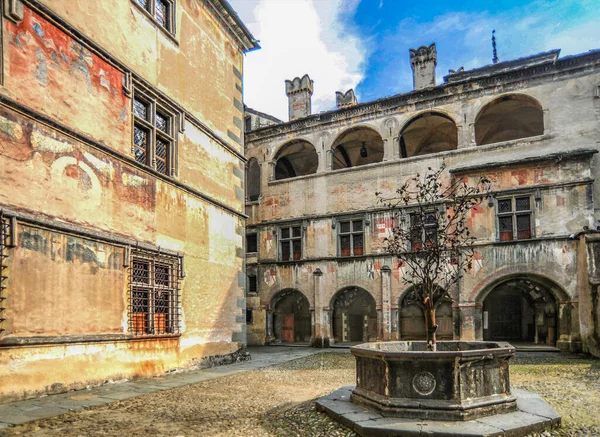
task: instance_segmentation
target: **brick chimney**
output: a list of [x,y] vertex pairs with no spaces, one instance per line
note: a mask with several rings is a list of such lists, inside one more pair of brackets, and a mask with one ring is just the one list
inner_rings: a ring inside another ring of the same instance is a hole
[[286,95],[288,96],[289,106],[289,119],[290,121],[307,116],[311,114],[311,98],[313,91],[313,82],[306,73],[301,79],[297,77],[292,80],[285,80]]
[[343,108],[354,106],[358,104],[356,97],[352,88],[345,92],[347,93],[336,92],[336,104],[338,109]]
[[417,49],[409,49],[411,66],[413,71],[413,88],[417,90],[429,87],[435,86],[435,68],[437,64],[437,56],[435,42],[428,47],[422,46]]

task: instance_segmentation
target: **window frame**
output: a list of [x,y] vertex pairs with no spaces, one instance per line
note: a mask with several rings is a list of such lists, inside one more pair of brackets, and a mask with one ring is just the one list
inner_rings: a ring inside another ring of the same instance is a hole
[[[146,92],[145,92],[134,86],[133,94],[131,100],[132,126],[132,147],[131,152],[135,161],[139,164],[149,167],[161,174],[172,177],[176,175],[178,162],[177,155],[178,126],[176,112],[170,109],[157,98]],[[136,154],[136,149],[142,149],[138,145],[136,138],[136,130],[140,129],[146,132],[146,155],[144,161],[139,160]],[[158,163],[164,160],[157,156],[157,146],[159,142],[165,144],[165,156],[164,161],[165,171],[160,171]],[[166,120],[166,130],[161,129],[158,125],[157,120],[158,115]],[[145,117],[139,114],[135,104],[138,102],[145,106]]]
[[[246,234],[246,254],[249,255],[254,255],[258,253],[258,233],[254,232],[252,232]],[[255,241],[255,249],[257,250],[252,251],[250,250],[249,237],[254,237]]]
[[[337,236],[337,256],[345,258],[359,256],[364,256],[366,252],[365,244],[366,240],[365,235],[365,228],[367,224],[367,220],[362,216],[360,217],[344,217],[336,220]],[[342,237],[350,236],[350,252],[347,256],[342,253]],[[358,254],[355,254],[354,240],[357,235],[362,236],[362,253]],[[342,232],[342,225],[347,222],[350,223],[350,230],[347,232]],[[359,221],[361,222],[361,231],[354,231],[354,223]]]
[[[176,32],[176,0],[151,0],[146,0],[146,5],[143,5],[140,0],[131,0],[131,2],[149,18],[159,28],[169,36],[174,39]],[[157,1],[163,2],[167,8],[167,16],[163,25],[157,17],[156,4]]]
[[[535,222],[534,199],[532,194],[529,193],[525,194],[516,194],[505,196],[500,196],[496,198],[495,203],[496,210],[495,214],[496,230],[496,240],[499,242],[521,241],[535,238]],[[517,217],[524,215],[529,215],[529,236],[526,238],[519,238],[519,232]],[[502,239],[502,231],[500,227],[500,219],[504,217],[511,217],[512,234],[510,239]],[[529,202],[529,209],[525,209],[517,210],[517,199],[521,199],[523,198],[528,198]],[[506,200],[510,200],[511,204],[511,210],[508,212],[500,212],[499,203]]]
[[[304,255],[304,246],[303,242],[304,238],[304,227],[302,223],[290,223],[292,224],[279,225],[277,228],[277,237],[278,259],[280,261],[286,261],[293,262],[302,260]],[[287,242],[290,242],[289,259],[284,259],[282,245]],[[295,241],[299,241],[300,245],[300,256],[295,259],[293,246]],[[293,229],[295,228],[299,228],[300,232],[300,236],[294,236]],[[284,230],[288,229],[289,237],[283,237]]]
[[[417,211],[412,211],[408,212],[408,223],[410,235],[409,248],[409,252],[415,252],[423,248],[423,243],[427,244],[428,241],[432,241],[427,238],[427,229],[430,228],[434,230],[434,244],[437,244],[439,223],[438,222],[437,212],[432,209],[423,211],[422,215],[425,218],[432,215],[436,218],[433,225],[423,224],[413,224],[413,217],[421,216],[421,212]],[[413,228],[419,228],[421,231],[420,240],[413,239]]]
[[[248,281],[247,291],[247,295],[256,295],[258,292],[258,278],[256,274],[252,273],[247,275]],[[252,282],[254,282],[254,291],[252,288]]]
[[[143,337],[172,336],[181,334],[180,321],[181,317],[180,284],[182,277],[182,257],[168,255],[158,253],[136,250],[131,252],[129,267],[129,293],[128,322],[129,332],[136,337]],[[136,270],[136,265],[147,264],[147,282]],[[159,273],[158,266],[168,269],[167,278]],[[166,297],[166,303],[158,304]],[[158,317],[163,313],[165,317]],[[161,326],[165,326],[163,329],[157,328]],[[142,311],[136,310],[141,307]]]

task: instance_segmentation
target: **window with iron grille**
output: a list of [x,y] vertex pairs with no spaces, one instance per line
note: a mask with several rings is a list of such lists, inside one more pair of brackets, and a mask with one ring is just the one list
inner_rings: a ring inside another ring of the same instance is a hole
[[158,102],[136,89],[134,93],[133,104],[133,115],[134,119],[132,151],[137,162],[151,167],[164,175],[173,175],[175,171],[175,116]]
[[9,246],[9,239],[11,222],[0,213],[0,334],[5,330],[3,324],[5,320],[4,313],[5,315],[5,307],[6,297],[5,293],[6,287],[6,283],[8,278],[5,273],[7,266],[6,262],[8,257],[7,249]]
[[279,254],[280,260],[285,261],[300,260],[302,257],[302,229],[301,225],[292,225],[292,226],[279,227]]
[[246,249],[247,253],[255,253],[258,251],[258,247],[257,234],[248,234],[246,237]]
[[248,294],[256,294],[257,292],[257,276],[255,275],[249,275],[248,278]]
[[132,255],[130,266],[130,290],[129,323],[130,331],[135,335],[161,335],[176,334],[180,333],[179,318],[180,311],[179,292],[179,287],[181,276],[181,258],[148,252],[135,251]]
[[423,214],[417,213],[410,214],[410,250],[414,252],[423,248],[423,242],[425,242],[425,246],[429,247],[437,243],[438,221],[435,212],[427,212]]
[[338,241],[339,253],[341,257],[354,256],[359,256],[364,254],[364,224],[363,219],[352,219],[350,220],[342,220],[338,222]]
[[505,198],[501,198],[497,200],[497,222],[498,236],[500,241],[505,241],[529,239],[533,237],[532,218],[533,214],[531,196],[517,196]]
[[149,14],[157,24],[167,31],[172,34],[175,33],[175,0],[130,0]]

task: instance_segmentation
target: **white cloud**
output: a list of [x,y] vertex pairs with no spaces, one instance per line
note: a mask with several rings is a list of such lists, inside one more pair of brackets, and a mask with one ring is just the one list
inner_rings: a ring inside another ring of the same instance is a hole
[[250,107],[273,115],[283,120],[288,120],[287,98],[283,81],[308,74],[314,80],[313,113],[335,108],[335,91],[345,91],[356,86],[363,77],[364,60],[366,56],[365,49],[360,40],[345,30],[339,19],[340,13],[347,13],[357,6],[358,0],[319,1],[307,0],[230,0],[232,5],[261,44],[262,49],[247,54],[245,58],[244,84],[245,102]]

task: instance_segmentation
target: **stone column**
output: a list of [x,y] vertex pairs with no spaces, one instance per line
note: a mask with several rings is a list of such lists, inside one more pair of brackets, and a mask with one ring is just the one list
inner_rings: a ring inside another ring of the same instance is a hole
[[385,342],[391,340],[392,334],[391,307],[391,270],[387,265],[380,268],[381,277],[381,301],[382,321],[381,319],[382,327],[382,338]]
[[275,340],[275,338],[273,332],[273,311],[267,308],[266,313],[266,344],[270,343]]
[[313,290],[314,312],[314,334],[311,340],[311,345],[314,347],[329,347],[329,329],[323,301],[324,294],[323,289],[323,273],[318,267],[313,273]]

